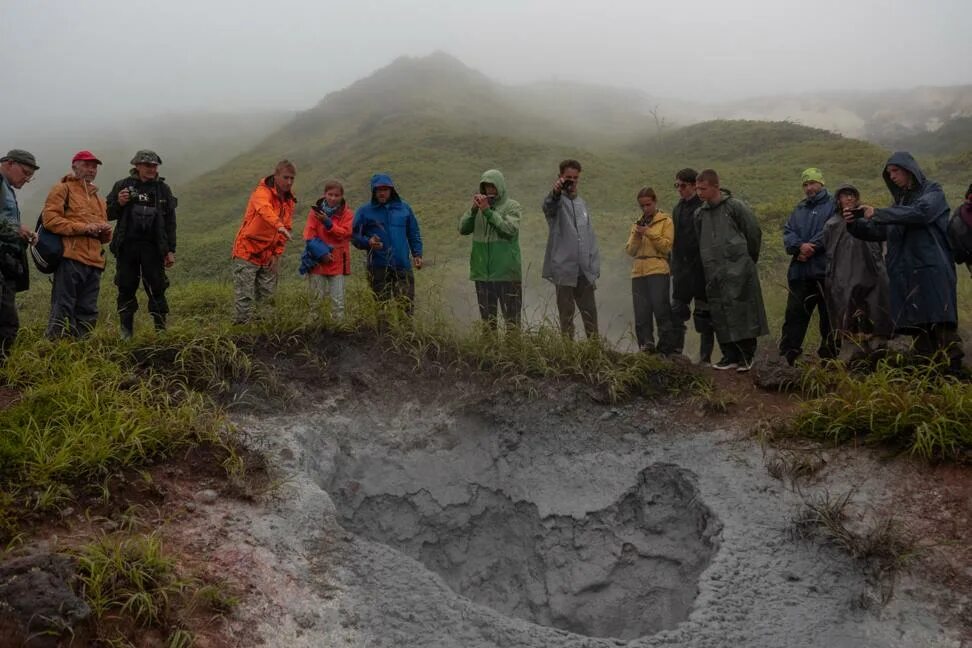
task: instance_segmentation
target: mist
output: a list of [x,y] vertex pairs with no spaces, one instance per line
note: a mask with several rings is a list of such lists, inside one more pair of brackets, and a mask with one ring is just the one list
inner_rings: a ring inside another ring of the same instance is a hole
[[0,105],[0,137],[8,146],[30,146],[29,136],[38,133],[69,133],[155,115],[191,112],[234,113],[302,110],[402,55],[422,56],[441,49],[503,84],[521,84],[554,80],[633,88],[658,98],[718,103],[756,96],[965,84],[972,82],[972,48],[963,27],[966,4],[955,0],[910,3],[750,0],[736,3],[572,2],[497,0],[486,4],[437,0],[418,2],[285,0],[257,7],[223,0],[150,2],[137,0],[72,3],[54,0],[31,2],[1,0],[0,42],[5,46],[0,82],[7,100]]

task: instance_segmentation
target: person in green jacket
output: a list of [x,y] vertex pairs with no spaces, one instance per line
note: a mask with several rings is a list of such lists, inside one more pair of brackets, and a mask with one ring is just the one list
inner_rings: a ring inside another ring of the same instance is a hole
[[518,239],[521,210],[520,204],[508,197],[505,179],[500,170],[490,169],[482,174],[478,192],[472,197],[472,205],[460,218],[458,227],[460,235],[473,235],[470,259],[470,279],[475,282],[477,299],[481,318],[492,328],[497,327],[497,314],[500,309],[507,324],[518,328],[521,321],[522,293],[521,257]]
[[720,187],[718,174],[713,169],[706,169],[697,176],[696,190],[703,203],[695,213],[695,224],[699,239],[699,248],[706,282],[705,289],[717,338],[724,357],[712,367],[719,370],[735,369],[739,372],[747,372],[752,368],[757,346],[757,337],[769,334],[757,266],[761,245],[761,229],[753,213],[747,205]]

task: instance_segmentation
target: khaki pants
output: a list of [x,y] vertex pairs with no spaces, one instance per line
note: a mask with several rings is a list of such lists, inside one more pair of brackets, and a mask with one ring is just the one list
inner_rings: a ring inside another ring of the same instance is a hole
[[234,324],[246,323],[251,319],[257,306],[264,302],[271,302],[277,285],[278,277],[275,264],[268,266],[261,266],[253,264],[241,259],[235,258],[233,262],[233,276],[235,307]]
[[574,338],[574,324],[575,304],[580,313],[587,338],[597,337],[597,315],[595,297],[595,287],[582,275],[578,277],[577,286],[556,285],[556,297],[561,331],[566,337]]

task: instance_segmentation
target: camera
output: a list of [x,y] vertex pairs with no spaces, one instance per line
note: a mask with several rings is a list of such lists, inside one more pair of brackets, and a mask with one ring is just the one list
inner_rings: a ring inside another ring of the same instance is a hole
[[569,192],[572,190],[574,183],[572,180],[567,179],[563,179],[561,183],[561,190],[564,192]]
[[865,218],[865,211],[863,207],[857,207],[850,210],[851,213],[855,219]]

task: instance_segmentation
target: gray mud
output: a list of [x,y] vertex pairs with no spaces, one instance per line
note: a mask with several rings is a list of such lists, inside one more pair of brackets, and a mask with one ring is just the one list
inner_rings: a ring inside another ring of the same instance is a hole
[[574,385],[536,384],[532,395],[451,376],[417,379],[406,366],[375,367],[363,354],[348,346],[333,356],[310,410],[281,417],[238,417],[238,422],[267,449],[287,483],[269,509],[239,514],[250,543],[263,548],[268,574],[285,573],[286,586],[274,584],[273,609],[242,609],[242,616],[266,618],[252,631],[274,646],[553,647],[660,646],[813,647],[960,646],[958,635],[944,626],[922,585],[905,577],[888,605],[865,607],[875,587],[859,564],[835,548],[794,539],[788,531],[800,499],[765,471],[759,446],[734,431],[677,424],[665,410],[640,400],[615,408],[595,404],[583,388]]

